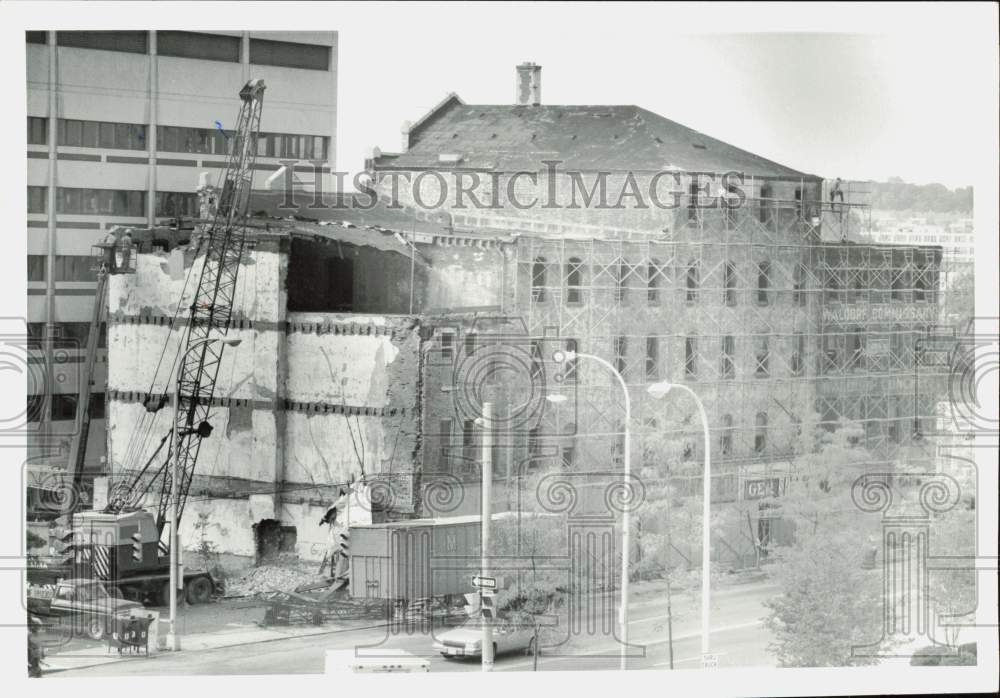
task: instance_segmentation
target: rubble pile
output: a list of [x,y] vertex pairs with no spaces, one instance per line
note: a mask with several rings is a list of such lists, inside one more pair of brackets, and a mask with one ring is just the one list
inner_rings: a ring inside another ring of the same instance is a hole
[[327,578],[317,573],[318,565],[313,562],[307,564],[299,562],[290,562],[279,564],[266,564],[251,568],[242,577],[226,581],[226,596],[251,596],[261,592],[277,590],[291,591],[300,586],[310,584],[321,583]]

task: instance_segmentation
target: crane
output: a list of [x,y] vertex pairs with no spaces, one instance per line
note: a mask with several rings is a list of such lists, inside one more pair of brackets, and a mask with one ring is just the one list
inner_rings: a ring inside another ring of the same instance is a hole
[[[235,130],[228,135],[228,157],[213,217],[201,236],[192,272],[198,279],[188,314],[186,330],[177,359],[173,424],[138,472],[115,485],[108,494],[108,505],[102,512],[78,512],[73,515],[73,565],[86,565],[94,575],[122,589],[128,595],[139,598],[152,591],[162,601],[169,588],[163,553],[168,552],[164,534],[168,524],[177,530],[194,474],[201,444],[211,433],[210,412],[225,342],[208,340],[225,338],[232,315],[240,265],[246,244],[249,209],[265,85],[262,79],[248,81],[239,92],[241,106]],[[195,603],[207,601],[215,584],[207,572],[185,571],[185,583],[191,582],[187,601]],[[146,399],[146,412],[155,413],[165,405],[166,395],[154,400],[151,394]],[[154,516],[143,509],[147,494],[158,492]],[[178,473],[176,515],[170,520],[174,472]],[[75,444],[74,458],[81,461],[86,442]],[[99,273],[99,287],[104,290],[108,275]],[[93,328],[87,346],[97,343]],[[94,312],[99,326],[101,309]]]

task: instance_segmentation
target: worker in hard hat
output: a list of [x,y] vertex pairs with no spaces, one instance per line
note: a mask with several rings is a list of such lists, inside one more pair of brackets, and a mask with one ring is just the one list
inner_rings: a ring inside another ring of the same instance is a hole
[[103,251],[103,263],[107,273],[113,273],[117,270],[116,255],[116,251],[118,244],[118,238],[116,230],[112,229],[104,238],[100,246]]
[[122,237],[120,245],[122,256],[121,268],[125,271],[129,271],[130,267],[133,244],[132,233],[132,229],[126,229]]

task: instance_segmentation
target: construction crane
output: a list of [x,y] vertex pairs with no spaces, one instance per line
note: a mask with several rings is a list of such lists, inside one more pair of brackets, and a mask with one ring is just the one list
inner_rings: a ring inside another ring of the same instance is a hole
[[[176,531],[190,489],[202,441],[211,435],[210,412],[225,342],[209,340],[225,338],[232,315],[239,269],[245,249],[249,211],[265,83],[260,79],[247,82],[240,91],[241,107],[235,131],[227,135],[229,153],[212,222],[203,230],[195,259],[198,280],[188,314],[187,331],[177,358],[174,423],[144,465],[126,480],[116,484],[109,493],[107,508],[100,512],[78,512],[72,519],[76,536],[72,551],[74,565],[86,564],[92,573],[137,598],[153,591],[163,601],[168,570],[162,555],[169,549],[162,541],[169,521]],[[214,584],[207,573],[185,571],[185,583],[194,582],[187,595],[190,602],[206,601]],[[146,399],[146,411],[155,413],[165,405],[166,395],[154,400],[151,394]],[[147,494],[158,492],[155,518],[143,509]],[[173,472],[177,473],[177,506],[174,521],[170,521]],[[75,460],[82,464],[86,438],[75,441]],[[98,272],[98,300],[106,288],[107,274]],[[92,328],[87,347],[96,349],[96,330]],[[95,327],[99,327],[102,309],[95,309]],[[74,479],[83,471],[74,464]],[[89,375],[84,389],[89,400]]]

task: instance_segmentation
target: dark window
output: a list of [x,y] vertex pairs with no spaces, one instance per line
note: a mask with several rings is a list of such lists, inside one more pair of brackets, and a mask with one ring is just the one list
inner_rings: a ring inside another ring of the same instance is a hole
[[470,356],[475,353],[477,346],[477,335],[473,332],[467,332],[463,340],[464,346],[464,351],[466,356]]
[[546,259],[539,257],[534,260],[532,267],[532,284],[531,288],[532,296],[532,300],[540,302],[546,300],[546,293],[545,288],[546,284],[547,268]]
[[51,402],[51,421],[61,421],[74,420],[76,416],[77,397],[75,395],[61,394],[53,394]]
[[647,337],[646,342],[646,362],[645,371],[647,380],[658,380],[659,376],[659,343],[657,337]]
[[40,348],[42,343],[45,326],[45,322],[28,322],[28,348]]
[[[527,446],[529,458],[533,461],[540,455],[540,445],[541,431],[539,427],[534,427],[529,430]],[[530,468],[538,467],[536,462],[530,462],[527,466]]]
[[754,340],[754,345],[755,349],[754,353],[755,357],[755,377],[769,377],[769,344],[767,336],[757,336]]
[[156,192],[156,216],[183,217],[198,217],[200,210],[200,205],[198,195],[193,193],[175,192]]
[[624,377],[626,370],[627,348],[627,341],[626,337],[621,336],[614,339],[614,363],[616,371]]
[[158,55],[222,61],[239,62],[241,41],[240,37],[194,32],[172,31],[157,31],[157,51]]
[[805,284],[806,273],[804,265],[800,263],[795,268],[793,278],[793,302],[800,307],[806,305]]
[[685,337],[685,379],[693,380],[697,378],[697,354],[696,339],[693,337]]
[[857,370],[865,368],[864,337],[861,328],[856,327],[847,335],[849,368]]
[[625,299],[627,285],[626,278],[628,271],[628,266],[626,260],[620,260],[617,266],[615,297],[616,302],[621,302]]
[[453,433],[452,420],[449,418],[440,419],[439,426],[441,461],[441,465],[445,466],[450,456],[450,452],[452,447],[452,441]]
[[28,281],[45,281],[46,277],[47,257],[43,255],[28,255],[27,278]]
[[47,32],[43,31],[26,31],[26,43],[34,43],[43,44],[47,43]]
[[581,291],[583,262],[579,258],[571,257],[565,266],[567,294],[566,295],[566,302],[570,304],[577,304],[582,302],[582,289]]
[[250,38],[250,63],[254,64],[318,70],[330,70],[330,62],[331,48],[326,46],[275,41]]
[[90,329],[90,322],[64,322],[62,323],[57,323],[54,332],[52,343],[55,348],[74,349],[84,349],[86,346]]
[[476,444],[475,431],[475,425],[473,420],[463,420],[463,427],[462,443],[463,451],[463,457],[467,460],[476,460],[476,455],[475,448]]
[[755,423],[754,450],[756,454],[761,454],[765,452],[767,447],[767,436],[768,420],[766,412],[761,412],[756,414]]
[[823,373],[830,373],[839,372],[841,368],[841,348],[843,344],[843,335],[828,333],[823,335]]
[[[565,361],[566,363],[563,375],[565,381],[576,381],[578,377],[577,363],[578,359],[574,358],[574,359]],[[578,352],[578,344],[576,339],[567,339],[565,346],[565,350],[569,352]]]
[[729,413],[722,416],[722,429],[719,442],[720,453],[724,456],[731,455],[732,451],[733,418]]
[[442,332],[440,336],[441,346],[441,358],[450,361],[454,358],[454,332],[449,331],[447,332]]
[[736,289],[736,265],[731,262],[727,262],[725,267],[724,276],[724,288],[725,286],[724,302],[729,306],[735,306],[737,302]]
[[47,212],[47,187],[41,186],[27,186],[28,213],[41,213],[43,214]]
[[907,295],[906,290],[909,284],[909,270],[905,268],[893,268],[890,273],[892,274],[891,287],[891,300],[898,301],[906,300]]
[[802,333],[795,333],[793,340],[793,351],[791,357],[791,371],[793,375],[801,375],[804,368],[805,338]]
[[93,264],[93,259],[89,256],[75,255],[58,255],[55,259],[55,281],[95,281],[95,275],[91,268]]
[[660,261],[656,259],[652,259],[649,264],[647,270],[648,279],[647,282],[647,301],[652,304],[657,303],[659,299],[660,273],[661,268]]
[[27,116],[27,143],[30,145],[47,145],[47,136],[48,120],[44,117],[37,117]]
[[26,418],[28,423],[36,423],[40,421],[43,408],[44,408],[44,395],[32,394],[27,396],[27,411]]
[[767,305],[769,302],[769,295],[768,291],[770,284],[770,265],[768,261],[758,263],[757,294],[757,305]]
[[148,53],[148,36],[146,31],[58,31],[57,36],[57,44],[61,46],[138,53],[143,54]]
[[927,292],[929,285],[927,281],[928,277],[928,264],[919,264],[914,271],[913,280],[913,298],[915,302],[922,302],[927,300]]
[[731,230],[735,228],[737,224],[737,208],[739,205],[739,193],[737,187],[729,184],[726,188],[726,194],[722,200],[722,204],[725,215],[726,228]]
[[836,269],[827,269],[826,274],[825,296],[827,301],[836,302],[843,302],[843,284],[841,278],[841,272]]
[[690,261],[688,266],[686,276],[686,302],[696,302],[698,299],[698,290],[700,282],[700,276],[698,263],[694,261]]
[[116,190],[71,188],[57,188],[57,207],[58,213],[94,215],[107,215],[141,217],[145,215],[145,192]]
[[770,185],[765,184],[760,187],[758,205],[758,218],[759,222],[766,225],[771,221],[773,202],[773,190]]
[[801,188],[795,188],[794,192],[795,206],[796,215],[798,219],[802,219],[803,215],[803,207],[802,203],[803,195]]
[[689,221],[696,221],[698,218],[699,196],[699,186],[697,181],[692,181],[689,186],[688,220]]
[[731,335],[727,335],[722,338],[721,362],[720,371],[721,377],[725,379],[730,379],[734,377],[735,373],[735,338]]

